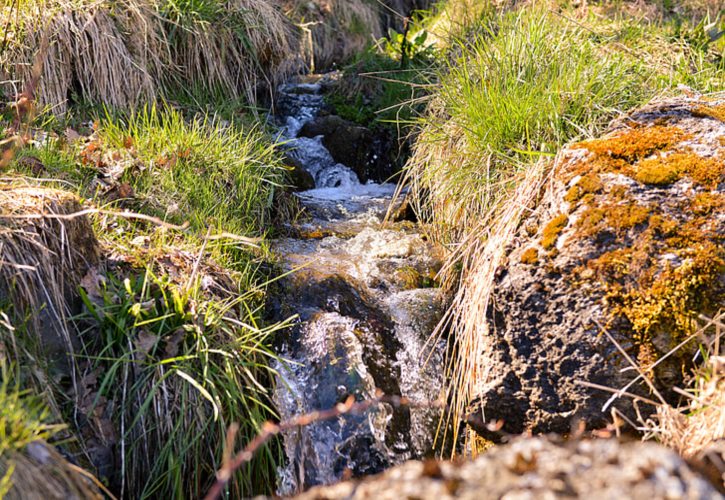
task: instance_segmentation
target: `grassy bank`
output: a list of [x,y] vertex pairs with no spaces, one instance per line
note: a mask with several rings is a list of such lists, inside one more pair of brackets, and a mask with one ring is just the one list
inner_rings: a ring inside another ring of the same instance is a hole
[[[199,497],[207,490],[222,459],[228,427],[233,423],[240,425],[239,441],[249,442],[263,422],[275,416],[270,400],[273,377],[269,367],[272,335],[281,325],[264,325],[260,319],[267,281],[265,239],[272,227],[277,198],[286,181],[286,172],[272,137],[248,119],[230,122],[204,115],[190,115],[164,105],[126,114],[99,113],[91,122],[75,123],[49,118],[31,140],[16,152],[4,172],[3,188],[9,194],[24,186],[54,187],[84,199],[84,206],[99,212],[91,217],[101,256],[99,269],[91,268],[78,282],[80,288],[72,289],[72,269],[41,269],[39,277],[23,271],[40,250],[54,252],[50,228],[32,230],[42,238],[42,247],[21,237],[28,227],[12,219],[1,222],[4,251],[1,296],[12,298],[1,307],[14,324],[16,332],[1,339],[4,351],[19,367],[23,386],[40,395],[56,421],[69,424],[64,439],[73,458],[98,475],[112,491],[133,497]],[[272,492],[275,486],[275,468],[281,456],[273,443],[233,480],[232,493],[237,496]],[[34,311],[61,310],[55,319],[68,326],[68,341],[63,348],[72,354],[72,363],[56,363],[39,340]],[[51,299],[33,294],[41,281],[51,292]],[[72,241],[75,233],[66,227],[67,237]],[[51,254],[37,256],[54,263]],[[80,291],[80,303],[71,297]]]
[[536,198],[549,160],[568,141],[595,136],[612,120],[655,97],[684,91],[705,93],[724,89],[725,67],[723,39],[713,39],[719,27],[708,25],[717,12],[703,3],[674,11],[660,4],[640,8],[626,3],[571,7],[555,2],[524,2],[512,8],[477,2],[478,9],[465,8],[466,2],[449,1],[428,21],[447,50],[427,114],[420,122],[414,154],[407,166],[407,183],[412,189],[418,212],[433,239],[449,247],[450,255],[443,277],[456,291],[453,305],[438,332],[451,331],[454,351],[449,360],[449,393],[453,406],[453,419],[463,415],[477,386],[484,382],[475,362],[481,340],[488,334],[486,317],[490,301],[494,274],[526,208]]

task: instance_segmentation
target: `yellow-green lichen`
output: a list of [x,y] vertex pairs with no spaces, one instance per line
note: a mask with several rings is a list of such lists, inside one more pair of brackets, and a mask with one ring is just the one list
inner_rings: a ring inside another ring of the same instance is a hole
[[524,251],[521,256],[520,259],[523,264],[534,265],[538,264],[539,260],[538,250],[534,246]]
[[548,250],[554,247],[561,232],[564,229],[568,223],[568,216],[565,214],[560,214],[554,218],[543,228],[541,243],[544,249]]

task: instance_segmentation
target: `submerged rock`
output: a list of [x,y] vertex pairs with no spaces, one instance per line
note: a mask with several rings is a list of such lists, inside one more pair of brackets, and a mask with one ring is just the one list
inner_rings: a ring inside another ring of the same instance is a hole
[[429,339],[443,312],[444,298],[434,278],[441,264],[432,245],[404,223],[382,224],[397,189],[393,184],[362,183],[355,172],[341,161],[353,163],[369,153],[369,131],[333,116],[318,117],[322,108],[310,104],[318,89],[299,91],[291,87],[282,89],[288,102],[302,105],[287,107],[296,114],[279,117],[289,141],[289,154],[313,176],[316,188],[295,194],[307,214],[290,232],[298,237],[276,240],[272,246],[288,274],[277,282],[278,292],[271,295],[268,307],[274,322],[297,315],[299,322],[277,338],[277,353],[285,360],[275,367],[278,374],[274,400],[283,421],[298,415],[331,408],[351,397],[358,401],[374,399],[378,394],[402,397],[416,404],[414,408],[381,404],[359,414],[348,414],[282,433],[287,463],[280,471],[279,492],[288,495],[315,485],[333,483],[345,477],[376,473],[405,460],[431,454],[438,418],[437,409],[428,404],[439,399],[443,382],[443,344]]
[[[723,190],[725,167],[725,124],[722,120],[723,103],[689,99],[679,99],[649,106],[618,122],[605,137],[573,145],[560,153],[553,168],[552,179],[534,216],[525,221],[496,280],[490,321],[492,333],[479,357],[483,371],[489,374],[471,411],[487,420],[503,419],[505,432],[568,432],[575,421],[582,420],[590,427],[603,426],[612,416],[606,404],[612,395],[608,390],[622,389],[652,399],[673,397],[670,388],[681,381],[691,362],[696,343],[686,343],[668,358],[666,354],[691,337],[697,328],[698,314],[709,314],[723,306],[725,258],[725,194]],[[631,397],[612,398],[613,406],[631,419],[638,419]],[[639,368],[655,381],[652,387],[645,385],[637,374]],[[640,404],[641,415],[646,415],[652,406]]]
[[361,182],[373,181],[382,182],[395,173],[394,162],[392,158],[393,142],[386,131],[366,128],[335,115],[319,116],[304,125],[300,132],[300,136],[310,138],[322,136],[322,142],[336,162],[345,165],[354,171]]
[[478,500],[508,498],[599,498],[603,499],[626,498],[651,499],[667,498],[690,499],[718,499],[722,497],[708,482],[689,467],[675,452],[657,444],[636,442],[620,443],[615,440],[602,440],[565,442],[540,437],[518,440],[504,446],[497,447],[474,460],[462,463],[428,461],[424,462],[411,461],[376,476],[357,481],[350,481],[327,487],[314,488],[296,498],[301,500],[366,499],[399,499],[412,498],[438,500],[454,498]]

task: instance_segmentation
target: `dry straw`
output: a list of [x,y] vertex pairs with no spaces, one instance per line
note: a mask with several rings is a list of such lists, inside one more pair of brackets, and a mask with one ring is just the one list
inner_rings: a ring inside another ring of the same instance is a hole
[[[164,0],[121,0],[117,2],[106,0],[22,0],[0,9],[0,24],[3,28],[4,49],[0,55],[0,81],[10,93],[24,87],[31,78],[33,64],[39,56],[43,66],[37,99],[42,106],[50,106],[55,114],[66,113],[71,99],[102,103],[110,107],[134,108],[164,93],[169,84],[223,91],[231,97],[244,97],[251,104],[255,104],[259,87],[271,87],[299,67],[298,31],[273,1],[231,0],[219,2],[217,15],[211,20],[191,16],[183,20],[170,18]],[[48,40],[47,49],[41,50],[44,40]]]

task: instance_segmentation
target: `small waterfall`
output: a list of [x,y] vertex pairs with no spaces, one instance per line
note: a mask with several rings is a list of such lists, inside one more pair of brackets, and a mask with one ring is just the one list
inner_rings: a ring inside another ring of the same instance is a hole
[[[376,391],[406,397],[418,403],[439,399],[443,381],[443,345],[428,345],[430,334],[442,315],[444,300],[439,289],[428,287],[441,264],[435,249],[407,224],[388,224],[384,229],[381,224],[395,192],[394,184],[362,183],[351,169],[335,161],[320,137],[297,137],[305,124],[316,118],[325,105],[320,84],[288,84],[279,89],[280,115],[278,119],[290,155],[313,176],[316,188],[296,194],[309,217],[298,224],[299,233],[325,235],[314,238],[288,238],[275,241],[274,249],[288,270],[298,270],[283,280],[271,306],[277,319],[297,314],[301,321],[278,341],[278,352],[286,361],[275,366],[279,374],[274,398],[282,419],[320,409],[328,409],[352,396],[361,401],[375,396]],[[280,472],[279,494],[288,495],[315,485],[332,483],[350,474],[355,476],[375,473],[402,461],[431,453],[439,413],[430,408],[397,408],[381,405],[359,415],[344,415],[334,420],[317,422],[283,435],[288,464]]]

